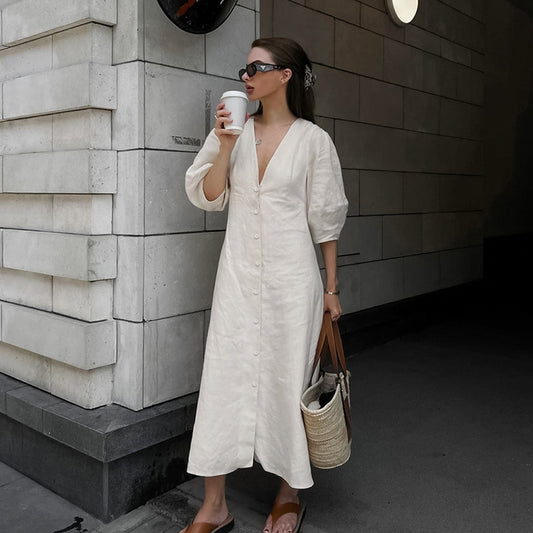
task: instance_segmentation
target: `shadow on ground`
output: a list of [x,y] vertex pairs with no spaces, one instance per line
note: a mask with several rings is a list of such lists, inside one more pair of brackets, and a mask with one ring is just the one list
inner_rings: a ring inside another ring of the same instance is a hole
[[[533,529],[533,369],[532,314],[526,310],[474,301],[467,303],[461,311],[437,324],[357,354],[350,358],[354,437],[352,457],[348,464],[335,470],[314,472],[315,486],[301,494],[308,506],[308,523],[326,532],[383,533],[531,533]],[[275,495],[276,481],[256,467],[231,474],[228,485],[234,490],[252,494],[267,505]]]

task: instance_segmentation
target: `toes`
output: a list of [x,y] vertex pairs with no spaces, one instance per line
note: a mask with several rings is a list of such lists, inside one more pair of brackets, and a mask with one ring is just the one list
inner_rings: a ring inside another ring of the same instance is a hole
[[289,515],[280,519],[278,523],[276,523],[276,527],[274,531],[268,533],[292,533],[296,524],[297,518],[290,520]]

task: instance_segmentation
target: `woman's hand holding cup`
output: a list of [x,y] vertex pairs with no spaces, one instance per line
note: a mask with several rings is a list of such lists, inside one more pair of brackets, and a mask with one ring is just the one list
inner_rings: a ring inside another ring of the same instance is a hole
[[215,129],[215,133],[219,139],[223,147],[233,148],[239,136],[234,134],[234,131],[226,129],[225,125],[228,125],[232,123],[231,112],[225,108],[225,104],[222,102],[217,105]]

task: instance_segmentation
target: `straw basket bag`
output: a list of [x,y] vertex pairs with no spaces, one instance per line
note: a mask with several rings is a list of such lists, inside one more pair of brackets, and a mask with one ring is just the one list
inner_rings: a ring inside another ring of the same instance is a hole
[[[326,469],[334,468],[347,462],[351,453],[351,433],[349,383],[350,374],[347,370],[340,334],[337,322],[332,321],[329,312],[325,312],[316,352],[313,370],[320,363],[320,376],[317,382],[305,390],[301,399],[301,406],[307,438],[311,463],[317,468]],[[322,396],[322,403],[327,400],[325,405],[320,406]],[[332,360],[328,367],[328,359]],[[329,350],[329,359],[327,354]]]

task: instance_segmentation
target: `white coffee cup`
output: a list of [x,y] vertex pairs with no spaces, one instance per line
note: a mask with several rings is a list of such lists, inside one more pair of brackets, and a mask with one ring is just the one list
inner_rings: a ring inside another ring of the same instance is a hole
[[246,114],[248,102],[248,98],[245,92],[237,91],[225,91],[221,97],[221,101],[225,104],[225,108],[231,112],[231,116],[232,122],[224,125],[224,129],[232,130],[235,135],[240,135],[242,132],[246,118]]

